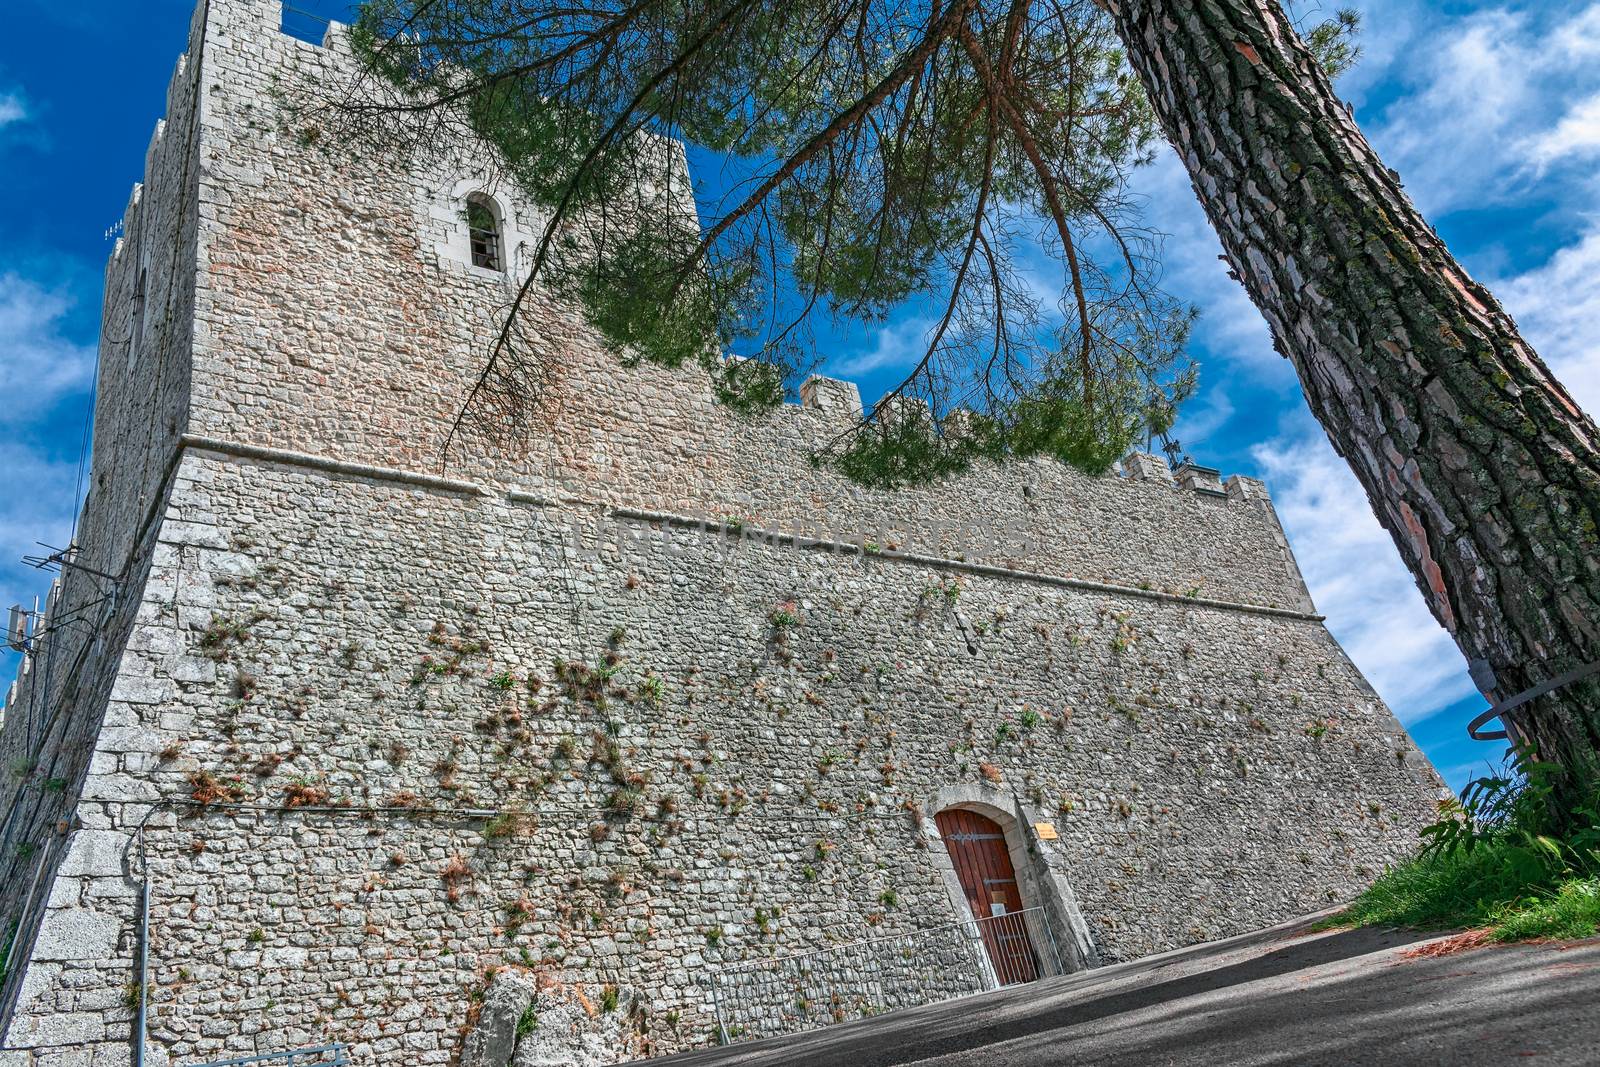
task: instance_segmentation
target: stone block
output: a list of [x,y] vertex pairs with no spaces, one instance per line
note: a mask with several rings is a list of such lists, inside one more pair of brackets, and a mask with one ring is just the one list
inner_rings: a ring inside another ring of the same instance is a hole
[[1173,476],[1181,487],[1187,490],[1202,492],[1215,495],[1224,495],[1219,471],[1213,468],[1203,466],[1190,462],[1184,462],[1175,469]]
[[130,752],[144,752],[155,753],[161,751],[169,740],[156,730],[139,727],[114,727],[103,729],[100,734],[97,748],[103,752],[125,753]]
[[135,677],[121,674],[112,688],[111,700],[134,704],[157,704],[169,702],[174,696],[177,689],[171,680],[148,677]]
[[79,879],[71,877],[62,877],[58,875],[52,885],[46,905],[47,909],[57,909],[74,907],[78,904],[82,889],[82,884]]
[[1122,469],[1127,477],[1138,480],[1151,481],[1172,485],[1173,479],[1172,472],[1164,459],[1148,453],[1134,452],[1125,457],[1121,462]]
[[52,1011],[56,1007],[54,996],[62,969],[60,964],[35,961],[29,964],[25,973],[14,1009],[15,1018]]
[[60,876],[97,878],[108,877],[122,878],[124,851],[132,840],[131,835],[122,831],[82,829],[74,833],[60,870]]
[[110,957],[114,951],[123,923],[114,916],[83,908],[70,908],[47,913],[36,940],[33,959],[44,961],[97,961]]
[[205,657],[190,656],[174,658],[167,665],[167,673],[177,682],[195,682],[206,683],[214,681],[217,675],[217,665],[215,661]]
[[804,406],[856,418],[861,416],[863,409],[858,386],[854,382],[817,375],[812,375],[801,384],[799,391]]
[[[102,1014],[94,1012],[57,1012],[46,1015],[36,1015],[18,1019],[13,1025],[10,1040],[23,1046],[49,1050],[61,1046],[83,1044],[100,1040],[105,1036],[105,1026]],[[35,1061],[41,1064],[57,1062],[41,1056]],[[89,1063],[86,1057],[82,1062]],[[63,1053],[69,1050],[58,1050]]]

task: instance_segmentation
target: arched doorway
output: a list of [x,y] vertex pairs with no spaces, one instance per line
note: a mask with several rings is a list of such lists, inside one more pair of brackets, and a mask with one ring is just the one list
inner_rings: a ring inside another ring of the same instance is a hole
[[970,810],[950,809],[937,813],[936,821],[999,984],[1034,981],[1040,975],[1039,958],[1031,942],[1021,893],[1003,828],[993,820]]

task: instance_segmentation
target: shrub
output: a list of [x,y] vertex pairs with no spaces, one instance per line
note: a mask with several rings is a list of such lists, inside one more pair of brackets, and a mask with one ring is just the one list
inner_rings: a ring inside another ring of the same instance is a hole
[[1600,931],[1600,803],[1579,804],[1570,812],[1560,813],[1553,801],[1559,767],[1538,761],[1531,753],[1512,749],[1500,771],[1469,783],[1458,799],[1441,801],[1438,820],[1422,830],[1424,844],[1416,858],[1388,871],[1352,905],[1325,925],[1387,924],[1429,928],[1489,927],[1497,940],[1515,940],[1536,937],[1588,937]]

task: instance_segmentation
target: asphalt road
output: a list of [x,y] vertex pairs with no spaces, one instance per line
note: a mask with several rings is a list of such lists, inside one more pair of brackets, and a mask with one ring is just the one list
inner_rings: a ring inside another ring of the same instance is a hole
[[1435,935],[1369,929],[1307,934],[1314,917],[1250,935],[1077,974],[791,1036],[650,1060],[651,1066],[715,1067],[885,1067],[915,1064],[919,1067],[1157,1067],[1161,1065],[1451,1065],[1526,1064],[1600,1065],[1600,941],[1494,946],[1432,957],[1418,953],[1438,944]]

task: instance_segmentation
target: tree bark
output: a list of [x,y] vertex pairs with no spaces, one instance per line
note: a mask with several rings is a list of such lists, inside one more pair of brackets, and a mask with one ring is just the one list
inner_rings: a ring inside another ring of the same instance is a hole
[[[1293,362],[1312,411],[1360,481],[1435,615],[1461,647],[1478,688],[1494,702],[1600,657],[1600,434],[1487,290],[1471,279],[1420,215],[1364,137],[1275,0],[1098,0],[1112,15],[1168,138],[1183,161],[1233,269],[1270,325],[1276,348]],[[1509,713],[1511,735],[1571,772],[1562,793],[1569,804],[1595,782],[1600,740],[1600,677],[1590,676]]]

